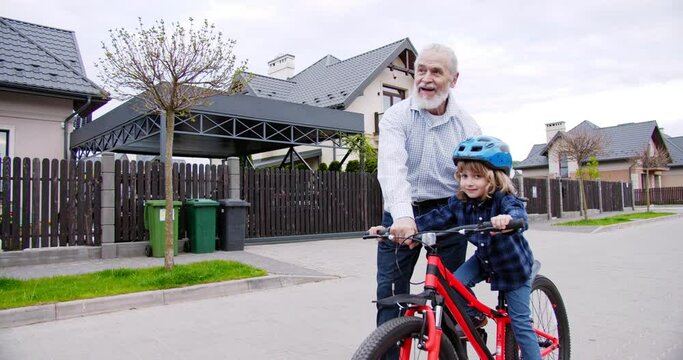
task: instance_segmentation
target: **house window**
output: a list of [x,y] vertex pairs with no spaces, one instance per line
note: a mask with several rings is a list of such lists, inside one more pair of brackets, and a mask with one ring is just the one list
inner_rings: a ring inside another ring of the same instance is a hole
[[568,169],[568,161],[567,156],[568,155],[564,154],[560,156],[559,167],[559,174],[561,178],[566,178],[569,176]]
[[[383,103],[383,109],[385,112],[388,108],[404,99],[406,94],[405,90],[383,85],[382,89]],[[383,113],[377,113],[376,111],[374,122],[375,131],[375,135],[379,135],[379,122]]]
[[9,130],[1,129],[0,130],[0,157],[5,157],[9,155]]
[[383,109],[385,112],[388,108],[404,99],[405,99],[405,90],[403,90],[384,85],[382,90],[383,96]]

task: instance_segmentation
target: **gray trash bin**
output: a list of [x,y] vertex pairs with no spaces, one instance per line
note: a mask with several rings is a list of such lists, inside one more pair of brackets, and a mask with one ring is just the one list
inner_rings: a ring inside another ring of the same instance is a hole
[[246,220],[247,210],[250,205],[248,202],[238,199],[223,199],[219,200],[218,223],[219,250],[228,251],[240,251],[244,249],[244,240],[246,232]]

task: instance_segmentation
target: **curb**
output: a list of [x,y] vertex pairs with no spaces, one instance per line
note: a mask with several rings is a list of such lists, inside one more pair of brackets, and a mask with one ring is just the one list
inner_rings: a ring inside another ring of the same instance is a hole
[[627,222],[617,224],[601,226],[597,228],[590,232],[591,234],[600,232],[611,231],[635,226],[644,224],[677,218],[682,218],[683,214],[676,214],[672,215],[663,216],[655,218],[647,219],[643,219]]
[[338,278],[337,276],[268,275],[263,277],[206,284],[170,289],[149,291],[96,298],[2,310],[0,310],[0,328],[7,328],[79,317],[154,306],[166,305],[193,300],[206,299],[241,294],[261,290],[271,289]]

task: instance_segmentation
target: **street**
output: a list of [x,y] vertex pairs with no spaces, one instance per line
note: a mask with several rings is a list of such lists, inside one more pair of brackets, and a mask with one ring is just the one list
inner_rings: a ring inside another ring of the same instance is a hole
[[[347,239],[270,245],[248,246],[246,251],[340,277],[320,282],[212,299],[51,322],[0,330],[0,359],[264,359],[349,359],[359,344],[374,328],[375,256],[375,242],[358,239]],[[680,217],[594,234],[571,232],[532,230],[526,232],[535,256],[543,265],[540,272],[553,280],[560,290],[567,308],[571,331],[572,359],[683,359],[683,268],[681,264],[683,249],[680,232],[683,222]],[[474,290],[483,301],[493,306],[495,295],[482,283]],[[413,281],[420,281],[424,274],[424,261],[420,260]],[[491,321],[488,326],[490,342],[494,333]]]

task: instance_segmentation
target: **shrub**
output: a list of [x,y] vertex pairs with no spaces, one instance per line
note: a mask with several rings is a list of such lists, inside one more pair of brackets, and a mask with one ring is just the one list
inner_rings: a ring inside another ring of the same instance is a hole
[[358,160],[353,160],[349,161],[346,167],[346,172],[359,172],[360,170],[360,164]]
[[330,163],[328,169],[330,171],[341,171],[341,164],[340,162],[335,160]]
[[365,172],[372,173],[376,171],[377,167],[377,158],[369,158],[365,160]]
[[320,171],[327,171],[328,169],[328,167],[326,163],[322,162],[318,165],[318,166],[317,170]]

